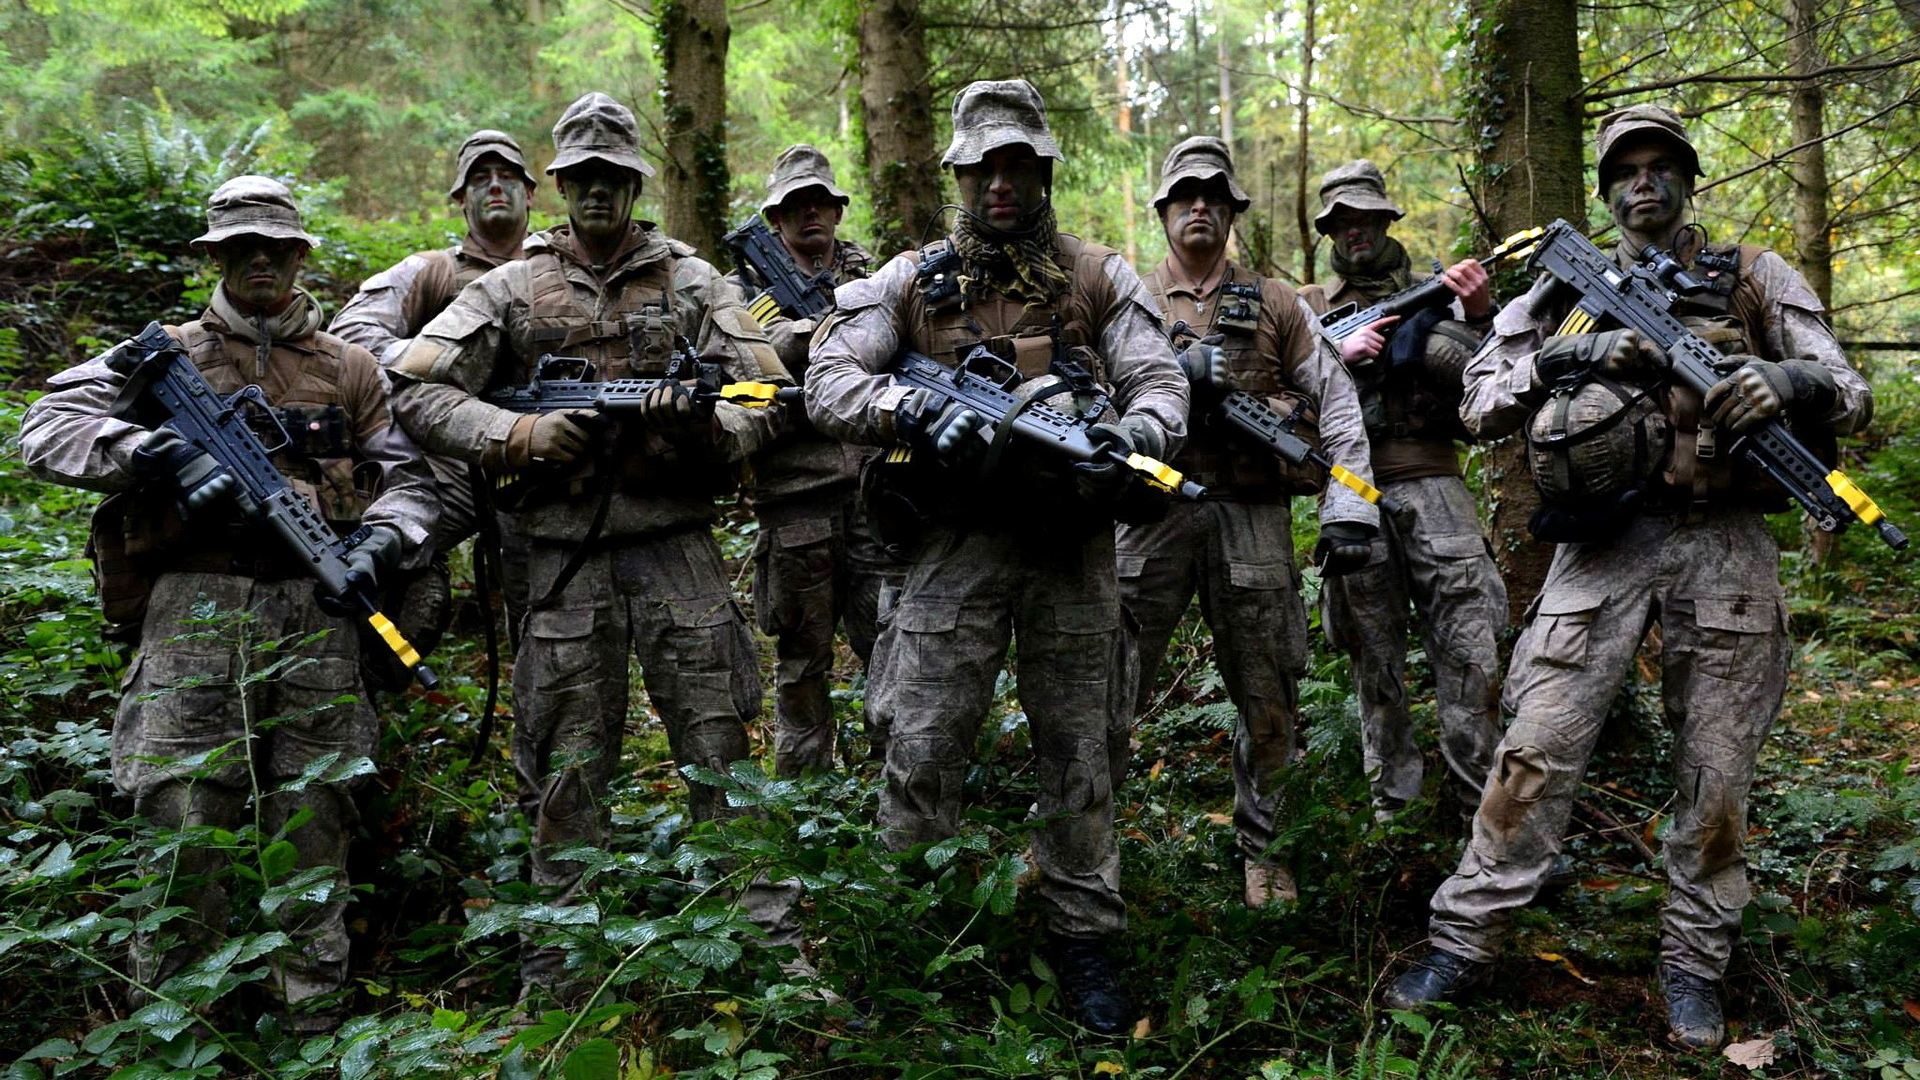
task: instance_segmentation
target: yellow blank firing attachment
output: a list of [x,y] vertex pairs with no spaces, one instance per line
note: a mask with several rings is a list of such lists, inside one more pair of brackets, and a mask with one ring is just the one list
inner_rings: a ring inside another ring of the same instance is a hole
[[799,388],[778,386],[774,384],[758,382],[734,382],[720,388],[719,397],[742,407],[753,408],[765,407],[777,400],[789,400],[799,396]]
[[1353,491],[1368,502],[1378,505],[1382,498],[1382,493],[1374,486],[1342,466],[1334,464],[1329,471],[1329,475],[1335,480]]
[[1566,318],[1556,332],[1560,335],[1575,335],[1589,333],[1597,322],[1594,315],[1576,307]]
[[1826,482],[1835,494],[1845,501],[1863,523],[1871,525],[1879,521],[1884,515],[1873,499],[1857,486],[1843,473],[1835,469],[1827,475]]
[[772,318],[777,316],[780,311],[780,307],[770,291],[763,293],[748,306],[748,313],[763,326]]
[[1498,244],[1482,262],[1486,262],[1511,257],[1519,257],[1529,254],[1546,231],[1546,227],[1532,227],[1512,234]]
[[1128,453],[1125,464],[1143,475],[1149,483],[1163,490],[1175,493],[1196,501],[1205,494],[1205,488],[1200,485],[1186,481],[1183,474],[1165,463],[1138,453]]

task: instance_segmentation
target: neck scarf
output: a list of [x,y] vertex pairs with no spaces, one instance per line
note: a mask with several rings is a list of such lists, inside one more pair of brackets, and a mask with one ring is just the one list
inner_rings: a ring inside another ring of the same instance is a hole
[[1380,296],[1399,291],[1411,286],[1410,259],[1404,247],[1393,237],[1385,236],[1380,251],[1364,268],[1357,267],[1344,257],[1336,244],[1330,255],[1331,268],[1347,283],[1365,295]]
[[296,287],[292,301],[278,315],[261,311],[245,314],[236,306],[221,284],[214,289],[210,305],[212,312],[226,324],[232,334],[255,344],[255,380],[264,379],[267,360],[275,341],[299,340],[310,337],[321,328],[324,313],[318,301],[308,292]]
[[1053,207],[1049,202],[1033,229],[1014,237],[982,225],[969,215],[961,214],[953,234],[954,247],[966,263],[966,271],[958,283],[971,297],[989,288],[1028,307],[1050,304],[1067,290],[1072,279],[1058,263],[1055,243],[1056,225]]

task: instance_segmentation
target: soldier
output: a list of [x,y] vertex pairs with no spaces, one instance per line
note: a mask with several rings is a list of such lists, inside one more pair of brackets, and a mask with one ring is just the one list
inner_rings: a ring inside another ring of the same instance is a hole
[[[112,494],[96,517],[96,544],[124,548],[147,587],[136,653],[113,726],[112,766],[115,785],[134,799],[135,813],[164,828],[207,826],[236,830],[257,820],[270,839],[298,815],[312,815],[286,837],[296,848],[295,868],[344,867],[356,816],[348,784],[317,782],[296,790],[273,790],[328,754],[348,761],[375,753],[375,717],[357,693],[358,620],[322,610],[304,564],[239,510],[236,479],[212,458],[165,427],[150,431],[116,415],[113,407],[127,380],[101,357],[56,375],[22,423],[21,452],[30,470],[48,480]],[[242,176],[224,183],[208,201],[208,230],[192,242],[218,264],[222,275],[202,318],[168,330],[214,390],[227,395],[257,383],[297,437],[272,462],[343,536],[364,523],[372,532],[349,556],[357,571],[374,577],[395,570],[425,542],[434,512],[430,482],[410,443],[389,422],[386,385],[368,352],[321,331],[320,305],[294,282],[315,239],[305,231],[287,187],[263,176]],[[289,902],[274,914],[293,944],[274,953],[266,987],[293,1032],[328,1031],[341,1020],[349,945],[344,916],[348,887],[340,871],[326,900]],[[165,936],[185,935],[170,948],[151,930],[134,937],[130,973],[139,987],[154,988],[219,947],[230,917],[217,850],[189,842],[156,857],[151,872],[174,884],[157,904],[184,904],[192,915],[166,924]],[[222,612],[252,612],[249,640],[276,640],[303,659],[275,678],[242,688],[236,678],[248,662],[232,640],[203,633],[207,603]]]
[[[897,591],[902,572],[880,546],[857,507],[856,488],[861,466],[875,451],[819,435],[806,420],[804,406],[786,412],[786,432],[753,458],[751,498],[760,526],[755,549],[754,606],[760,630],[776,639],[774,758],[781,777],[833,766],[834,723],[829,690],[835,624],[844,619],[850,644],[864,666],[870,661],[874,645],[876,611],[883,583]],[[828,275],[834,284],[867,277],[874,258],[857,243],[836,236],[849,196],[835,185],[831,164],[817,148],[801,143],[782,152],[770,177],[761,212],[802,276]],[[787,372],[803,382],[815,319],[776,314],[762,322]],[[769,283],[745,259],[729,278],[747,295],[758,295]]]
[[[607,791],[618,764],[628,705],[628,654],[637,654],[676,761],[720,770],[748,757],[745,723],[759,711],[760,687],[751,638],[732,595],[710,527],[717,517],[713,498],[734,486],[731,466],[765,438],[763,420],[727,402],[705,417],[682,385],[665,386],[648,401],[638,423],[605,431],[590,409],[520,416],[479,399],[486,389],[528,379],[532,362],[547,352],[586,358],[600,379],[661,376],[677,338],[689,339],[737,379],[785,378],[763,332],[745,311],[737,291],[689,247],[630,215],[650,166],[638,156],[634,114],[604,93],[588,93],[568,107],[553,130],[557,154],[550,168],[568,205],[569,223],[529,237],[523,260],[505,264],[470,286],[405,347],[393,365],[396,416],[428,449],[497,471],[526,471],[541,479],[527,502],[506,513],[510,535],[521,542],[530,601],[513,673],[517,718],[511,749],[534,827],[532,880],[565,904],[575,899],[581,867],[552,853],[571,846],[605,841]],[[559,949],[527,947],[521,966],[523,996],[543,991],[568,1000],[585,986],[565,973]],[[724,800],[708,786],[689,788],[690,816],[699,822],[726,812]]]
[[[1244,864],[1245,901],[1251,908],[1298,897],[1292,872],[1274,851],[1280,772],[1293,760],[1297,685],[1308,655],[1306,618],[1293,557],[1290,496],[1318,491],[1326,480],[1317,470],[1294,472],[1265,447],[1240,443],[1223,424],[1198,420],[1174,466],[1209,489],[1206,501],[1175,506],[1161,522],[1120,527],[1116,542],[1122,601],[1140,620],[1141,712],[1151,696],[1152,680],[1175,627],[1195,594],[1214,637],[1215,656],[1237,714],[1233,755],[1236,833]],[[1203,416],[1235,387],[1266,401],[1284,415],[1315,409],[1332,460],[1365,478],[1369,451],[1352,380],[1312,329],[1291,287],[1236,265],[1226,251],[1234,218],[1251,204],[1234,178],[1229,147],[1214,136],[1196,136],[1176,145],[1166,158],[1154,202],[1169,244],[1169,255],[1144,281],[1173,324],[1181,364],[1192,384],[1196,413]],[[1321,506],[1321,528],[1314,556],[1332,581],[1365,561],[1379,522],[1377,508],[1337,484]]]
[[[1420,794],[1424,769],[1413,735],[1405,677],[1409,603],[1418,615],[1435,679],[1440,750],[1448,771],[1447,787],[1465,822],[1472,818],[1500,731],[1497,713],[1498,640],[1506,625],[1506,593],[1461,472],[1457,443],[1469,438],[1458,417],[1462,372],[1494,317],[1488,273],[1476,259],[1466,259],[1441,272],[1459,310],[1422,312],[1396,328],[1397,318],[1383,319],[1343,340],[1340,353],[1359,389],[1375,484],[1407,508],[1386,523],[1364,568],[1326,584],[1324,621],[1331,643],[1349,653],[1361,708],[1362,748],[1376,815],[1384,820]],[[1317,315],[1353,302],[1363,307],[1419,282],[1404,248],[1386,233],[1405,213],[1388,198],[1379,169],[1359,159],[1330,171],[1322,181],[1316,227],[1331,240],[1332,283],[1304,286],[1300,293]]]
[[[1649,624],[1661,625],[1665,711],[1675,732],[1672,828],[1663,848],[1669,889],[1662,913],[1662,981],[1671,1039],[1685,1048],[1713,1048],[1725,1038],[1719,988],[1750,892],[1744,859],[1747,801],[1759,749],[1781,705],[1790,657],[1777,553],[1763,515],[1782,506],[1777,489],[1718,454],[1696,452],[1718,427],[1738,433],[1775,417],[1841,435],[1866,425],[1873,405],[1868,385],[1846,363],[1811,289],[1775,252],[1748,245],[1707,244],[1685,215],[1700,165],[1679,116],[1664,107],[1640,104],[1607,115],[1597,131],[1597,189],[1622,233],[1616,259],[1628,267],[1647,244],[1673,249],[1684,264],[1712,277],[1713,288],[1676,310],[1727,353],[1731,374],[1702,398],[1661,379],[1665,356],[1629,329],[1556,336],[1571,299],[1546,276],[1495,320],[1492,343],[1469,366],[1462,417],[1478,437],[1496,437],[1517,429],[1560,382],[1651,387],[1660,407],[1612,426],[1627,435],[1590,441],[1603,452],[1558,466],[1645,484],[1611,524],[1586,519],[1591,539],[1560,544],[1507,676],[1506,703],[1514,719],[1501,739],[1460,868],[1432,897],[1431,952],[1385,993],[1389,1007],[1406,1008],[1453,997],[1483,981],[1516,910],[1531,901],[1551,865],[1603,721]],[[1635,433],[1671,434],[1672,453],[1634,477]]]
[[1084,392],[1048,400],[1069,410],[1098,385],[1110,388],[1121,418],[1092,430],[1116,446],[1160,458],[1183,437],[1188,395],[1150,298],[1119,254],[1057,231],[1050,196],[1053,162],[1062,159],[1037,92],[1024,80],[975,82],[958,93],[953,108],[953,138],[942,161],[954,169],[962,207],[952,234],[919,254],[896,256],[873,277],[838,287],[835,311],[814,341],[807,393],[809,415],[823,433],[856,441],[908,449],[921,464],[893,495],[927,515],[884,644],[885,668],[871,705],[890,727],[879,816],[886,844],[898,850],[951,835],[958,829],[964,775],[1011,639],[1018,637],[1018,693],[1030,725],[1039,781],[1034,852],[1053,963],[1069,1013],[1096,1032],[1120,1032],[1135,1019],[1129,998],[1113,974],[1104,945],[1126,927],[1113,825],[1111,739],[1124,739],[1133,693],[1111,544],[1114,513],[1151,509],[1133,470],[1117,464],[1085,463],[1063,470],[1029,457],[980,477],[991,453],[980,415],[944,395],[897,385],[885,372],[909,348],[950,365],[982,343],[1033,387],[1077,387]]
[[[460,245],[416,253],[368,279],[335,317],[329,329],[337,335],[368,350],[389,366],[410,340],[466,286],[494,268],[522,257],[531,193],[537,187],[515,139],[503,132],[483,129],[470,136],[459,149],[454,182],[447,195],[462,208],[469,230]],[[452,618],[447,552],[473,535],[478,527],[476,498],[465,461],[431,453],[427,456],[443,509],[435,523],[432,560],[413,580],[395,583],[401,593],[391,606],[402,631],[423,653],[432,650]],[[373,684],[386,689],[404,688],[406,673],[383,657],[370,657]],[[524,602],[518,589],[505,590],[514,609]]]

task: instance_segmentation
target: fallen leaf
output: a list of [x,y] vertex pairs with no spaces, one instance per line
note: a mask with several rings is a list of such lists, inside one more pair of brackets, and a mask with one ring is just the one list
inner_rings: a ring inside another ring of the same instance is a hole
[[1904,1011],[1913,1019],[1917,1022],[1920,1022],[1920,1001],[1909,999],[1903,1003]]
[[1808,765],[1816,765],[1824,763],[1825,757],[1810,757],[1801,759],[1802,763]]
[[1148,774],[1149,780],[1158,780],[1165,766],[1164,758],[1155,762],[1151,767]]
[[1223,826],[1229,826],[1233,823],[1231,815],[1220,813],[1209,813],[1204,816],[1206,820],[1213,824]]
[[1884,690],[1892,689],[1893,685],[1890,679],[1880,679],[1872,680],[1869,684],[1872,688]]
[[1595,879],[1583,879],[1579,883],[1582,888],[1593,891],[1601,891],[1610,892],[1621,888],[1621,883],[1613,880],[1593,878]]
[[1757,1070],[1770,1064],[1775,1060],[1776,1048],[1771,1037],[1763,1037],[1747,1041],[1730,1044],[1723,1049],[1724,1056],[1734,1063],[1750,1070]]
[[1096,1075],[1120,1075],[1124,1073],[1124,1066],[1115,1062],[1105,1060],[1095,1063],[1092,1072]]
[[1572,963],[1560,954],[1547,952],[1538,952],[1534,955],[1539,959],[1552,963],[1557,963],[1564,967],[1567,972],[1583,983],[1593,985],[1594,981],[1583,974]]
[[1132,1032],[1132,1039],[1143,1039],[1149,1036],[1152,1030],[1152,1022],[1150,1017],[1142,1017],[1137,1022]]

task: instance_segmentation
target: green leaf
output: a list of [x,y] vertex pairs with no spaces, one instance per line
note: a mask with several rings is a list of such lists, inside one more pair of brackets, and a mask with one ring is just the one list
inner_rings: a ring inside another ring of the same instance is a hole
[[1008,995],[1007,1008],[1009,1013],[1015,1015],[1022,1015],[1031,1011],[1032,1001],[1032,993],[1024,983],[1016,983],[1011,988]]
[[569,1053],[562,1063],[561,1072],[565,1080],[619,1080],[619,1053],[615,1044],[607,1039],[595,1038],[581,1044]]
[[73,1056],[79,1052],[77,1047],[67,1039],[56,1038],[44,1041],[21,1055],[21,1060],[29,1061]]
[[298,859],[298,850],[291,841],[281,840],[268,845],[260,854],[260,864],[263,875],[270,881],[276,881],[284,877],[292,871]]
[[176,1002],[168,1001],[157,1001],[143,1007],[132,1015],[131,1019],[145,1026],[160,1040],[169,1042],[193,1023],[194,1018],[188,1010]]
[[742,954],[742,948],[739,943],[727,938],[700,937],[674,940],[673,947],[691,962],[704,968],[719,969],[727,967],[738,961]]

